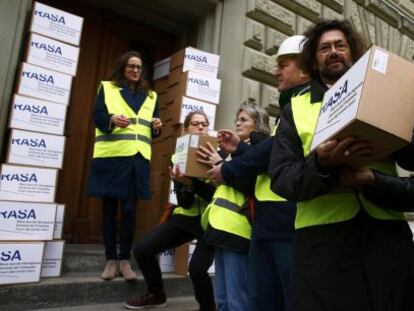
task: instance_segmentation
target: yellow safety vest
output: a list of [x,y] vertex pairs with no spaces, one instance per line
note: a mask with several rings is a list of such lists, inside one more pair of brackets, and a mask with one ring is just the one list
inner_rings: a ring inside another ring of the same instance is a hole
[[[208,202],[203,199],[197,195],[195,193],[195,198],[194,202],[190,208],[184,208],[179,206],[175,207],[173,211],[173,215],[178,215],[178,214],[186,216],[193,217],[203,214],[207,206]],[[174,164],[175,164],[176,155],[174,154],[171,159]]]
[[[285,201],[287,200],[278,195],[271,190],[271,180],[268,174],[263,173],[263,174],[258,175],[256,179],[255,190],[255,196],[257,200],[258,201],[262,202],[267,201],[272,201],[276,202]],[[272,136],[274,136],[276,132],[277,128],[277,124],[272,132]]]
[[152,120],[157,98],[157,94],[151,90],[149,95],[145,100],[137,114],[130,108],[123,98],[120,92],[121,88],[108,81],[104,81],[100,84],[103,88],[105,99],[105,103],[109,114],[123,114],[129,118],[130,124],[125,128],[116,127],[111,133],[105,133],[96,128],[95,135],[95,140],[93,158],[122,157],[132,156],[140,152],[144,158],[150,161],[151,157],[151,141],[152,137],[151,128]]
[[[356,195],[352,188],[346,187],[338,183],[330,193],[308,200],[297,203],[297,211],[295,225],[296,229],[310,226],[334,223],[348,220],[353,218],[361,208],[361,204],[368,214],[375,218],[385,220],[401,220],[405,219],[404,214],[384,208],[380,207],[365,199],[362,194]],[[310,152],[310,148],[321,106],[321,102],[311,103],[311,93],[309,92],[299,96],[293,97],[291,101],[293,117],[296,128],[301,140],[305,158]],[[387,174],[396,175],[396,170],[393,162],[389,160],[371,163],[369,167]],[[359,203],[358,197],[361,203]]]
[[240,213],[242,208],[246,202],[246,198],[242,193],[226,185],[220,185],[215,191],[212,202],[208,205],[206,211],[202,214],[201,222],[203,229],[206,230],[209,223],[215,229],[227,232],[248,239],[251,237],[251,227],[246,216]]

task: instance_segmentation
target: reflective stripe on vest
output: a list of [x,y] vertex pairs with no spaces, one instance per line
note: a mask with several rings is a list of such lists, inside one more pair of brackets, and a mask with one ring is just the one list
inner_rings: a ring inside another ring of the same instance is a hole
[[[272,201],[276,202],[285,201],[287,200],[278,195],[271,190],[271,180],[268,174],[261,174],[256,177],[255,191],[255,196],[257,200],[261,202],[266,201]],[[274,136],[276,132],[278,124],[277,123],[272,132],[272,136]]]
[[245,196],[240,192],[226,185],[220,185],[216,190],[213,199],[202,216],[201,223],[204,230],[206,229],[209,223],[215,229],[227,232],[248,239],[251,237],[251,227],[246,216],[239,213],[246,202]]
[[146,160],[151,160],[151,141],[152,137],[151,128],[152,120],[157,98],[157,94],[151,91],[136,114],[124,100],[120,92],[121,88],[117,87],[111,81],[104,81],[100,84],[103,88],[106,106],[109,114],[122,114],[129,118],[130,124],[125,128],[115,127],[110,134],[101,132],[98,128],[95,132],[94,158],[118,157],[127,156],[132,156],[140,152]]
[[[297,203],[297,212],[295,222],[295,228],[301,228],[310,226],[334,223],[348,220],[353,218],[358,212],[360,208],[360,204],[357,197],[352,188],[346,187],[338,183],[330,193],[308,200]],[[299,96],[293,97],[291,101],[293,117],[296,128],[302,142],[302,146],[305,158],[310,152],[310,148],[321,106],[321,102],[311,104],[311,92]],[[368,214],[377,219],[390,220],[404,219],[403,213],[396,212],[391,210],[379,207],[364,198],[362,194],[358,195],[364,208]],[[396,174],[395,165],[390,161],[370,163],[370,167],[384,173],[394,175]]]

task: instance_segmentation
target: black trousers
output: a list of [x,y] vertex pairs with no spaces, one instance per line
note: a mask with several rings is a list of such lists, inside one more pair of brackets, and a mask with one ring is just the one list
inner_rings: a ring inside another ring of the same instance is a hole
[[[128,260],[130,257],[135,226],[135,206],[136,200],[133,198],[126,200],[121,200],[109,198],[103,198],[102,229],[105,251],[107,260],[119,259],[120,260]],[[122,221],[120,231],[120,245],[119,254],[118,254],[116,242],[117,238],[116,229],[116,225],[118,206],[120,202]]]
[[293,311],[414,311],[414,265],[412,234],[406,221],[388,221],[371,218],[364,211],[360,211],[357,216],[349,221],[300,229],[296,231],[294,247],[292,285]]
[[189,232],[177,225],[175,221],[169,220],[158,226],[141,241],[134,250],[134,255],[148,286],[148,292],[154,294],[162,293],[164,291],[161,271],[157,259],[157,254],[167,250],[175,248],[196,238],[199,238],[189,265],[189,272],[196,298],[200,306],[200,310],[215,310],[215,303],[213,287],[211,279],[207,272],[214,260],[214,248],[207,246],[202,238],[197,237],[195,233]]

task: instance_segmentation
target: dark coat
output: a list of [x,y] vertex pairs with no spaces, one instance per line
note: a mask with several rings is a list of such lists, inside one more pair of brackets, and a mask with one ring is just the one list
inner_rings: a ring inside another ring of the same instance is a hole
[[[110,198],[127,199],[133,197],[137,199],[146,199],[150,198],[150,162],[139,153],[133,156],[126,157],[96,158],[92,160],[90,170],[87,188],[88,195],[93,197]],[[105,102],[103,89],[101,88],[97,97],[93,114],[93,119],[96,127],[103,132],[107,133],[111,133],[114,128],[110,128],[110,121],[111,115],[109,115]],[[133,93],[125,86],[120,92],[123,98],[133,110],[137,113],[145,100],[147,95],[140,91]],[[158,118],[159,114],[158,102],[157,102],[153,117]],[[156,136],[153,130],[152,137]]]

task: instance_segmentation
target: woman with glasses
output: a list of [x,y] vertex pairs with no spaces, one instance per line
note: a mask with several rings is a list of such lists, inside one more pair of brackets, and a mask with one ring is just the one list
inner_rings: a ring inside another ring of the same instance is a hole
[[[158,136],[162,125],[159,115],[156,93],[150,89],[143,66],[141,54],[131,51],[122,55],[116,63],[113,72],[108,81],[102,81],[99,88],[93,115],[93,119],[96,127],[94,148],[88,183],[88,194],[93,197],[102,198],[103,206],[102,231],[106,257],[106,265],[101,277],[105,280],[111,280],[120,272],[125,280],[133,280],[137,277],[136,273],[132,270],[129,262],[134,231],[135,219],[135,207],[137,199],[150,199],[150,175],[151,141],[153,136]],[[120,233],[120,247],[118,252],[116,234],[116,219],[119,204],[121,208],[122,222]]]
[[[248,253],[251,234],[251,217],[248,205],[248,198],[254,195],[255,178],[241,179],[231,186],[224,184],[218,186],[213,196],[213,200],[208,206],[202,220],[203,227],[206,231],[205,238],[207,245],[215,246],[215,284],[216,300],[219,311],[248,311],[247,293],[248,265]],[[253,142],[259,137],[270,135],[269,118],[267,112],[260,108],[247,104],[243,104],[237,113],[236,124],[236,134],[227,130],[220,130],[218,138],[219,144],[223,146],[222,142],[228,139],[235,139],[234,146],[241,145],[240,141]],[[199,161],[203,163],[213,154],[205,148],[199,148]],[[236,157],[243,151],[227,149],[225,151],[230,153],[230,158]]]
[[[215,190],[214,186],[199,179],[187,177],[181,174],[178,167],[174,172],[170,167],[170,176],[173,181],[178,203],[178,206],[174,208],[172,216],[168,220],[157,227],[144,238],[137,246],[133,252],[148,286],[148,293],[140,298],[126,302],[126,309],[137,309],[166,306],[166,295],[164,291],[161,271],[157,259],[157,255],[167,250],[175,248],[197,238],[197,243],[189,264],[189,273],[193,286],[196,299],[200,306],[200,311],[211,311],[216,310],[212,282],[207,272],[214,259],[214,248],[207,246],[203,239],[203,231],[200,224],[200,218],[203,213]],[[186,117],[183,125],[184,133],[206,135],[208,130],[209,122],[206,115],[201,112],[191,112]],[[220,161],[221,157],[215,152],[211,152],[211,161]]]

